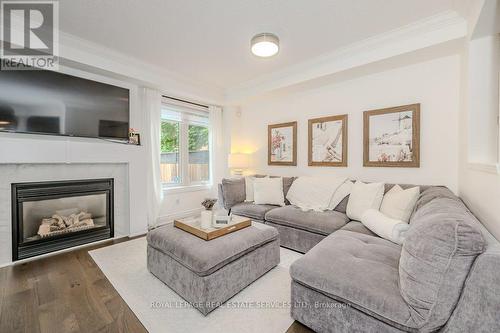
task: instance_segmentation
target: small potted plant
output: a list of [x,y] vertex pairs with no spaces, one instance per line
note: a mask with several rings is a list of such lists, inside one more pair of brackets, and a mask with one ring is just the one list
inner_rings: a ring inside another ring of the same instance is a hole
[[201,221],[200,219],[202,229],[209,229],[212,225],[213,212],[212,209],[217,201],[217,199],[206,198],[201,204],[206,209],[201,212]]

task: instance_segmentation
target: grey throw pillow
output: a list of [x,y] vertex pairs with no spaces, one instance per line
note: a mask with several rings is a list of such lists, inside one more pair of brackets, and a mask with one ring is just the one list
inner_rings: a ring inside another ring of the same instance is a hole
[[403,244],[399,265],[399,283],[401,295],[409,306],[411,317],[408,322],[409,326],[420,328],[425,331],[433,331],[443,326],[449,318],[459,299],[464,282],[476,257],[484,251],[485,243],[478,227],[478,222],[461,201],[446,197],[438,197],[418,209],[412,218],[411,227]]
[[286,205],[290,205],[290,203],[286,198],[286,196],[296,177],[283,177],[283,190],[285,199],[285,203]]
[[224,199],[224,208],[229,209],[233,206],[238,203],[244,202],[246,197],[245,186],[245,178],[226,178],[222,180],[222,195]]
[[336,206],[334,210],[342,213],[346,214],[347,208],[348,203],[350,195],[348,195]]

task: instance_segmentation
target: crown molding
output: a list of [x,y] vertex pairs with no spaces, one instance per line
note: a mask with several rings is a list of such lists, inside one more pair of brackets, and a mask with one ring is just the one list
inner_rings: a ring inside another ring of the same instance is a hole
[[164,93],[174,96],[214,104],[220,103],[223,99],[223,89],[210,83],[196,81],[178,73],[150,64],[103,46],[61,31],[59,34],[59,54],[62,65],[66,61],[79,63],[84,66],[115,74],[137,84],[157,89]]
[[475,39],[493,35],[500,33],[500,4],[496,1],[482,1],[481,6],[475,3],[476,5],[471,12],[472,12],[472,19],[471,26],[469,30],[470,36],[471,34],[471,39]]
[[[62,31],[58,31],[59,43],[55,46],[60,58],[60,64],[95,73],[107,75],[141,85],[157,89],[164,93],[182,98],[213,104],[219,104],[223,101],[224,91],[221,87],[208,83],[197,81],[180,74],[161,67],[149,64],[138,59],[124,54],[102,45],[92,42]],[[17,15],[12,15],[12,20],[19,22],[14,27],[24,26],[24,18]],[[37,18],[34,18],[35,23],[42,24]],[[19,31],[15,28],[18,33],[24,33],[23,31]]]
[[270,73],[225,90],[225,103],[233,103],[268,92],[322,77],[414,51],[453,40],[465,37],[467,33],[467,21],[455,11],[447,11],[385,33],[354,43],[330,53],[325,54],[305,62],[290,66],[283,70]]

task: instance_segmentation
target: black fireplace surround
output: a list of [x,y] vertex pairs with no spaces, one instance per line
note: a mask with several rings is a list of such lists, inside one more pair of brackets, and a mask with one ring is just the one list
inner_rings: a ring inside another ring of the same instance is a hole
[[[24,259],[47,253],[114,237],[113,202],[114,182],[111,178],[101,179],[19,183],[11,184],[12,196],[12,253],[13,261]],[[68,215],[68,212],[79,212],[87,218],[91,218],[91,225],[86,225],[72,229],[68,228],[62,231],[50,232],[40,235],[40,227],[42,220],[51,221],[58,221],[53,219],[53,214]]]

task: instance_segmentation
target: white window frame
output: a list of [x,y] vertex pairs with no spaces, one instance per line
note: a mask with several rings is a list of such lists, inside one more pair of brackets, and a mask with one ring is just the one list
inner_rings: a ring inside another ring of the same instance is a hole
[[[172,193],[188,191],[201,190],[209,189],[212,185],[211,173],[211,158],[212,150],[210,144],[211,143],[210,136],[211,135],[209,122],[199,122],[191,120],[189,116],[191,114],[201,114],[205,113],[208,121],[208,108],[186,106],[187,103],[172,101],[169,99],[164,98],[162,102],[162,108],[170,108],[180,113],[179,126],[179,164],[181,183],[162,183],[163,190]],[[209,179],[206,181],[192,181],[189,177],[189,153],[188,149],[189,145],[189,125],[202,126],[209,129]],[[177,121],[162,117],[162,121]]]
[[[467,166],[469,170],[487,173],[500,174],[500,70],[497,76],[497,84],[499,92],[498,97],[498,112],[495,120],[493,121],[496,123],[497,127],[495,132],[497,137],[495,141],[496,147],[493,153],[497,156],[492,156],[487,160],[484,161],[471,159],[470,147],[468,148],[467,155]],[[497,42],[497,47],[500,47],[500,34],[496,34]],[[470,145],[471,131],[470,125],[468,125],[469,140],[468,144]],[[468,117],[470,117],[471,109],[469,106],[468,111]],[[468,119],[469,123],[471,121]]]

